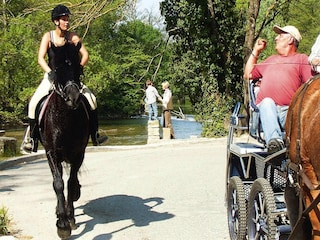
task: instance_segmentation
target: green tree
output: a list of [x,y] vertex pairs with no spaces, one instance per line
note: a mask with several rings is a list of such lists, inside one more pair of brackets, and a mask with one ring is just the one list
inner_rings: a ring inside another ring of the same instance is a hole
[[302,36],[302,40],[299,46],[299,51],[303,53],[310,54],[311,50],[311,47],[314,43],[317,37],[320,33],[319,16],[320,1],[312,0],[305,0],[303,1],[295,1],[290,6],[288,14],[288,24],[296,26],[300,31]]
[[[246,84],[242,78],[243,67],[255,41],[259,36],[268,39],[268,47],[261,56],[261,60],[274,53],[274,38],[273,25],[295,25],[300,29],[303,39],[299,48],[300,52],[308,53],[319,32],[316,10],[320,4],[318,0],[268,0],[264,1],[256,0],[164,0],[161,4],[161,11],[166,20],[166,35],[156,22],[163,20],[154,18],[150,15],[137,18],[134,14],[135,0],[96,0],[73,0],[65,3],[72,11],[71,26],[82,38],[90,54],[89,64],[86,66],[84,82],[97,95],[100,114],[109,117],[125,117],[141,113],[144,84],[148,78],[152,79],[159,90],[161,81],[170,81],[175,99],[182,104],[187,97],[194,107],[199,118],[204,124],[204,136],[220,136],[225,134],[230,111],[236,101],[246,101]],[[0,3],[0,54],[1,58],[0,71],[0,123],[17,122],[26,117],[26,107],[31,96],[41,80],[43,74],[37,62],[37,53],[40,40],[44,32],[53,28],[50,18],[51,9],[60,2],[53,0],[40,1],[30,0],[23,1],[5,0]]]
[[113,21],[106,17],[96,22],[92,31],[88,31],[87,40],[90,43],[95,43],[99,39],[99,44],[90,44],[90,54],[95,53],[96,58],[90,61],[89,67],[92,74],[96,74],[97,77],[91,76],[87,77],[88,81],[88,86],[92,86],[96,90],[101,111],[106,115],[112,113],[113,117],[125,117],[141,113],[140,111],[144,93],[144,83],[148,78],[152,79],[160,58],[159,54],[162,50],[165,44],[163,40],[161,32],[146,24],[139,20],[135,20],[128,22],[123,22],[114,29]]
[[[26,107],[31,96],[41,79],[43,74],[37,62],[37,55],[39,43],[44,32],[53,28],[50,15],[52,9],[59,3],[56,1],[37,1],[33,0],[21,1],[7,1],[5,0],[0,3],[1,8],[0,17],[0,54],[1,58],[0,73],[0,124],[17,123],[22,119],[26,118]],[[134,2],[122,0],[111,1],[105,0],[91,1],[87,0],[83,1],[75,0],[65,4],[71,9],[74,29],[78,28],[80,34],[84,37],[94,20],[111,12],[118,11],[121,16],[127,4],[133,4]]]
[[[235,101],[243,101],[248,103],[247,82],[243,80],[243,67],[256,39],[260,37],[268,39],[268,48],[264,53],[262,59],[274,53],[274,39],[275,35],[272,29],[274,24],[283,25],[295,24],[305,36],[310,30],[304,27],[311,24],[310,15],[314,15],[311,10],[318,6],[319,2],[314,0],[297,1],[283,0],[278,1],[272,0],[263,1],[257,0],[239,0],[233,1],[211,0],[166,0],[161,3],[161,11],[166,20],[168,33],[171,37],[173,46],[174,69],[184,71],[186,75],[180,74],[178,70],[171,74],[179,94],[185,94],[183,85],[192,86],[202,86],[195,88],[191,87],[188,94],[194,102],[199,119],[204,122],[204,136],[220,136],[226,133],[226,124]],[[301,46],[300,51],[305,51],[311,48],[310,43],[306,41]],[[316,31],[312,31],[315,40]],[[201,98],[192,98],[192,94]],[[300,14],[302,8],[305,14]]]
[[[238,8],[235,1],[218,1],[214,2],[205,0],[198,1],[188,0],[166,0],[161,3],[161,10],[166,19],[168,33],[173,39],[174,46],[173,50],[175,58],[175,68],[185,72],[185,76],[177,71],[172,77],[174,84],[178,84],[182,92],[184,91],[181,83],[185,84],[191,101],[195,104],[197,113],[201,121],[210,123],[212,131],[205,131],[205,136],[220,136],[226,134],[225,127],[220,127],[225,122],[225,116],[216,110],[225,108],[214,106],[212,102],[223,104],[230,108],[234,102],[241,99],[241,94],[242,59],[244,39],[244,16]],[[224,101],[220,100],[223,95]]]

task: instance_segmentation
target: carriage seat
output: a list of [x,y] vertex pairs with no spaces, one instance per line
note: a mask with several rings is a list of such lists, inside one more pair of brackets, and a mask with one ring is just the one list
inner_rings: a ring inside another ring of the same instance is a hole
[[249,131],[248,118],[249,114],[247,115],[241,113],[241,109],[243,105],[241,102],[237,102],[237,104],[236,104],[233,112],[230,119],[230,123],[228,141],[228,146],[231,152],[232,152],[238,156],[242,156],[255,152],[260,152],[265,151],[265,149],[264,145],[259,142],[252,142],[247,139],[244,141],[238,139],[238,141],[234,141],[235,130],[236,131],[243,131],[247,132]]
[[262,152],[266,149],[262,146],[254,143],[238,142],[236,143],[232,143],[230,146],[230,151],[231,151],[240,155],[245,155],[249,153],[260,152]]
[[[260,89],[260,81],[259,79],[257,80],[251,80],[249,83],[249,92],[250,100],[249,104],[251,112],[250,117],[249,132],[250,136],[258,140],[258,142],[263,143],[265,146],[266,144],[265,140],[263,136],[263,131],[261,123],[259,110],[255,103],[257,95]],[[271,147],[275,149],[283,149],[285,146],[284,141],[285,143],[285,130],[280,126],[282,133],[282,138],[283,142],[277,141],[274,139],[272,139],[272,145]]]

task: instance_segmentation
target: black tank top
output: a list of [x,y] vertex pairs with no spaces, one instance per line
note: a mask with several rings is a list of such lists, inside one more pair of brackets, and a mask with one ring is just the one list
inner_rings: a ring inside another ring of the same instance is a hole
[[53,33],[51,30],[50,35],[50,46],[47,51],[48,57],[48,64],[51,69],[56,71],[57,79],[61,84],[65,84],[69,80],[73,80],[79,83],[80,81],[80,55],[79,51],[81,47],[81,41],[76,45],[69,40],[69,34],[66,35],[66,43],[62,46],[55,46],[53,37]]

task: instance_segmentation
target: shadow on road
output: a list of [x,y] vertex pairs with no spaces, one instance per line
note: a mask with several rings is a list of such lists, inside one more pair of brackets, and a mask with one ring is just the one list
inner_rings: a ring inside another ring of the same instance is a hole
[[119,221],[126,220],[130,220],[134,223],[119,229],[115,229],[109,233],[104,233],[95,237],[94,240],[107,240],[111,239],[113,234],[134,226],[139,227],[147,226],[152,222],[161,221],[169,219],[175,216],[167,212],[161,213],[152,210],[154,207],[163,203],[164,198],[156,197],[144,199],[135,196],[121,195],[113,195],[93,200],[82,206],[77,207],[83,209],[83,213],[93,218],[87,221],[78,223],[79,226],[85,224],[84,230],[77,235],[73,235],[70,239],[76,239],[88,232],[94,229],[95,225],[100,224],[106,224]]

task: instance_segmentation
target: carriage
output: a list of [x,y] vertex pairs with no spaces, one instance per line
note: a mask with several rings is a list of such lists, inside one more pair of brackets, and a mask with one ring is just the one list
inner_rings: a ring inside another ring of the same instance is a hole
[[284,190],[286,182],[285,166],[286,164],[286,148],[272,154],[268,153],[263,143],[263,138],[259,136],[235,138],[236,135],[244,131],[249,131],[249,122],[247,116],[242,114],[243,106],[239,101],[235,107],[230,120],[227,148],[226,187],[226,199],[229,231],[231,240],[246,239],[287,239],[284,237],[289,235],[291,230],[284,198]]
[[[227,147],[226,182],[226,189],[225,198],[230,239],[234,240],[253,239],[278,239],[282,240],[305,239],[316,239],[317,227],[315,226],[319,221],[319,216],[315,216],[313,224],[313,238],[311,225],[308,214],[314,210],[315,215],[319,215],[319,208],[320,194],[318,193],[319,185],[314,187],[313,199],[309,200],[312,203],[302,209],[298,206],[299,212],[295,223],[290,225],[288,206],[287,186],[291,184],[299,187],[300,192],[306,194],[306,178],[300,177],[305,173],[300,169],[300,173],[292,172],[289,162],[297,161],[296,156],[309,154],[315,168],[316,156],[311,156],[312,150],[310,146],[310,141],[316,146],[319,134],[315,125],[300,123],[305,118],[317,122],[318,117],[309,117],[311,115],[318,116],[318,97],[313,97],[320,88],[320,75],[312,78],[298,90],[289,108],[286,125],[287,137],[287,147],[274,153],[268,152],[263,139],[263,132],[260,128],[258,115],[254,106],[248,107],[239,102],[236,105],[230,119]],[[255,83],[250,81],[249,88],[251,103],[253,100]],[[314,138],[302,139],[308,131]],[[299,142],[304,142],[302,148]],[[297,175],[300,180],[296,181]],[[308,149],[304,150],[306,144]],[[317,101],[308,105],[312,101]],[[306,112],[311,112],[308,116]],[[301,194],[299,200],[303,198]]]

